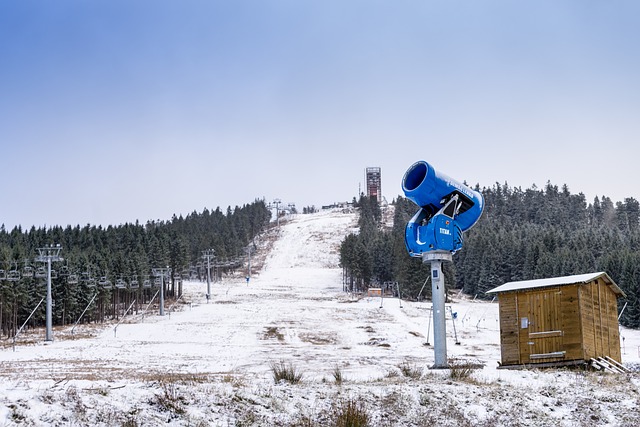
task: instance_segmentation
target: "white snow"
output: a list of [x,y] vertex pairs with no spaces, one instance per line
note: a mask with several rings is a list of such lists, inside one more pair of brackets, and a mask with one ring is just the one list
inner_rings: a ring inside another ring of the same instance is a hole
[[535,288],[540,288],[590,282],[599,278],[603,278],[606,283],[610,286],[615,293],[622,296],[626,296],[610,277],[606,272],[597,272],[595,273],[590,273],[550,278],[509,282],[487,291],[487,294],[512,291]]
[[[638,374],[616,375],[564,370],[496,370],[500,357],[498,303],[474,301],[462,295],[452,295],[451,312],[457,313],[455,327],[450,315],[447,322],[448,356],[456,361],[482,364],[468,379],[452,379],[449,370],[429,370],[433,362],[433,332],[428,328],[430,303],[376,298],[357,298],[342,291],[342,271],[338,264],[338,246],[346,234],[356,229],[356,215],[335,210],[297,216],[281,226],[262,272],[247,284],[242,275],[212,284],[212,299],[206,303],[206,283],[185,283],[182,309],[160,318],[157,314],[131,317],[121,325],[80,326],[73,337],[68,328],[56,328],[54,343],[42,344],[43,330],[27,336],[13,350],[9,342],[0,351],[0,425],[161,425],[330,425],[343,403],[352,399],[363,404],[373,426],[440,425],[638,425]],[[633,368],[640,362],[640,332],[622,328],[624,364]],[[274,383],[272,365],[282,362],[304,375],[300,384]],[[336,369],[344,376],[342,385],[333,380]],[[417,378],[403,375],[402,371],[417,372]]]

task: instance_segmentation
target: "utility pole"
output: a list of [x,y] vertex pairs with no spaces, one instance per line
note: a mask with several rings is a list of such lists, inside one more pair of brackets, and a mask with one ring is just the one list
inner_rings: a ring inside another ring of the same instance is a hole
[[210,249],[203,251],[203,253],[202,258],[206,260],[207,262],[207,291],[206,296],[207,302],[208,304],[211,294],[210,285],[211,279],[210,270],[211,266],[210,263],[212,258],[214,258],[214,253],[215,253],[214,249]]
[[38,262],[47,262],[47,284],[46,307],[46,326],[45,341],[53,341],[52,316],[52,295],[51,272],[51,263],[64,260],[59,255],[62,248],[59,244],[56,245],[42,248],[38,248],[39,256],[34,259]]

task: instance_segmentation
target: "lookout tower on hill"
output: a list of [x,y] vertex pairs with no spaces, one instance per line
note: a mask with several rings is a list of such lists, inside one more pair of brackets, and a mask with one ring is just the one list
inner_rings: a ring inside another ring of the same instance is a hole
[[378,202],[382,202],[381,181],[381,167],[366,167],[366,178],[367,196],[371,198],[375,198]]

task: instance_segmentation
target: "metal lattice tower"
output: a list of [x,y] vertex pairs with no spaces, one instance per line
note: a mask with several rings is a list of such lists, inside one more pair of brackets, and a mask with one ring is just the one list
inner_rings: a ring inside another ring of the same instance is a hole
[[378,202],[382,201],[381,182],[381,167],[366,167],[366,180],[367,196],[371,198],[375,198]]
[[42,248],[38,248],[39,256],[34,260],[37,262],[47,262],[47,284],[46,307],[46,326],[45,341],[53,341],[52,316],[52,302],[51,269],[51,262],[63,261],[63,258],[59,256],[62,247],[58,244],[56,245]]

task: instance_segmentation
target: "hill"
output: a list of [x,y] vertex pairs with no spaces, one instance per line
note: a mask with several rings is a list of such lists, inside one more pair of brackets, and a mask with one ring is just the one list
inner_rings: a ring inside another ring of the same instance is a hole
[[[263,270],[248,283],[240,276],[213,283],[211,300],[205,300],[206,283],[186,281],[180,309],[162,317],[155,314],[126,318],[122,325],[79,326],[71,336],[70,328],[56,328],[54,343],[22,342],[13,351],[9,345],[0,350],[0,374],[3,386],[0,396],[0,425],[82,425],[311,426],[339,425],[349,415],[367,419],[370,426],[430,426],[434,425],[527,426],[640,425],[638,373],[619,375],[563,370],[535,370],[507,371],[496,369],[500,354],[497,304],[452,295],[451,311],[458,314],[454,336],[452,319],[448,319],[448,348],[455,370],[428,370],[433,361],[428,316],[430,303],[374,298],[356,298],[343,291],[338,251],[341,240],[357,226],[356,215],[335,210],[296,217],[259,238]],[[633,368],[640,362],[640,332],[624,329],[623,362]],[[299,382],[273,381],[279,369],[303,376]]]

